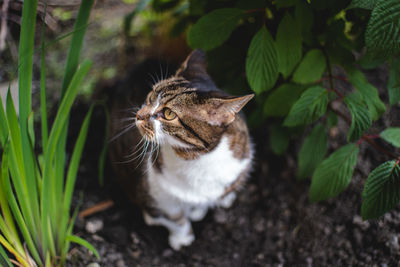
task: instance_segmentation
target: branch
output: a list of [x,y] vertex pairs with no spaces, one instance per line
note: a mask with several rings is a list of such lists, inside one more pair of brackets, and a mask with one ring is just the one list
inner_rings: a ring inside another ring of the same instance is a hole
[[385,154],[390,157],[394,158],[395,159],[399,159],[400,161],[400,157],[394,153],[385,149],[374,142],[371,137],[367,135],[363,135],[361,138],[361,140],[365,140],[367,142],[377,150]]

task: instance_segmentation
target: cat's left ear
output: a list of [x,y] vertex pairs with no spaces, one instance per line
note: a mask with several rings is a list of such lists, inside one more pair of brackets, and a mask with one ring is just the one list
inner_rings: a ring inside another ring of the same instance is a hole
[[197,81],[207,80],[210,79],[209,75],[207,74],[206,67],[207,66],[206,55],[202,50],[194,50],[194,51],[190,53],[190,54],[182,64],[175,74],[175,76],[179,76],[184,78],[190,81],[196,80]]
[[254,94],[250,94],[243,96],[239,97],[217,98],[212,98],[208,99],[207,104],[208,107],[204,108],[202,113],[206,114],[207,120],[210,124],[219,126],[224,125],[228,125],[234,121],[236,115],[254,96]]

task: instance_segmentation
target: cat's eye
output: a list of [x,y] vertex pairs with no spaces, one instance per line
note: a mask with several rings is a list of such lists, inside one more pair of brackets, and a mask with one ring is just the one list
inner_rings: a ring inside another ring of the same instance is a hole
[[167,120],[171,120],[175,119],[177,115],[172,110],[168,108],[165,108],[163,112],[164,118]]

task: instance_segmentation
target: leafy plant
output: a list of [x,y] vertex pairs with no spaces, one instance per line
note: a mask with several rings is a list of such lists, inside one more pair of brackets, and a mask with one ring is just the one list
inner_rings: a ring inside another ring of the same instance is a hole
[[[361,145],[367,142],[390,159],[371,172],[366,182],[361,213],[364,219],[377,218],[400,203],[400,187],[398,182],[399,154],[394,148],[390,152],[373,140],[380,137],[395,147],[400,147],[400,134],[398,128],[386,128],[381,134],[373,132],[372,127],[381,118],[387,107],[380,97],[381,92],[368,81],[360,69],[371,69],[389,62],[390,74],[387,93],[390,106],[396,106],[400,101],[400,2],[396,0],[346,0],[333,1],[313,0],[253,0],[201,1],[197,0],[181,1],[151,1],[151,7],[158,12],[171,12],[183,33],[187,30],[187,41],[191,47],[206,50],[209,56],[209,69],[218,84],[224,85],[224,89],[236,93],[251,89],[257,94],[257,107],[249,121],[261,123],[260,115],[273,121],[270,137],[272,150],[280,154],[285,152],[290,134],[302,130],[309,133],[305,139],[298,156],[299,163],[298,178],[312,177],[310,192],[310,201],[318,201],[337,196],[347,188],[351,180]],[[326,157],[328,140],[326,133],[337,124],[338,118],[348,124],[347,143]],[[347,84],[347,89],[337,87],[338,82]],[[176,27],[170,30],[176,34]],[[173,12],[178,9],[184,12]]]
[[[42,41],[41,87],[42,155],[35,154],[35,133],[33,125],[33,113],[31,105],[32,62],[34,49],[34,34],[36,18],[37,0],[24,1],[20,37],[18,78],[19,84],[19,119],[9,90],[5,110],[0,100],[0,146],[2,150],[0,180],[0,245],[0,263],[5,266],[41,266],[57,266],[64,265],[71,241],[87,247],[98,256],[96,250],[86,241],[72,234],[76,213],[71,217],[70,210],[72,195],[80,159],[88,130],[92,110],[86,115],[73,151],[65,179],[64,178],[64,169],[66,161],[65,153],[65,142],[68,128],[67,124],[70,110],[82,82],[91,67],[91,61],[85,60],[79,66],[79,56],[89,15],[93,2],[92,0],[83,1],[79,11],[72,39],[70,52],[68,56],[62,88],[62,98],[54,122],[48,133],[45,94],[45,66],[44,61],[45,45]],[[13,256],[13,260],[9,258],[3,247]]]

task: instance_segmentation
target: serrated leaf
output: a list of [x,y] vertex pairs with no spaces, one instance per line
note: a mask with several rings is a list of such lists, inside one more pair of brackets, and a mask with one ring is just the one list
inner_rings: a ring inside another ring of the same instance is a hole
[[250,86],[254,92],[258,94],[264,91],[271,89],[274,85],[278,77],[278,68],[277,55],[275,45],[271,35],[268,31],[264,25],[254,36],[250,44],[247,55],[246,62],[246,75]]
[[364,74],[360,71],[356,69],[348,68],[346,71],[350,82],[360,93],[367,105],[372,119],[374,121],[378,119],[385,111],[386,107],[379,97],[378,90],[372,85],[368,82]]
[[301,179],[301,178],[310,177],[316,168],[323,159],[327,151],[327,136],[324,125],[318,123],[313,129],[310,134],[306,137],[301,147],[300,151],[298,155],[298,161],[299,169],[298,167],[297,177]]
[[343,191],[350,183],[357,160],[357,156],[360,148],[355,144],[349,144],[340,148],[333,153],[318,166],[313,175],[309,195],[310,201],[312,202],[324,200],[336,196]]
[[277,51],[279,72],[282,73],[283,77],[286,78],[290,75],[300,60],[302,55],[302,38],[301,34],[300,29],[297,24],[294,20],[287,12],[279,24],[277,31],[276,40],[276,47]]
[[217,9],[200,18],[192,27],[187,36],[189,45],[193,48],[200,48],[206,51],[217,47],[227,40],[231,34],[238,24],[239,21],[244,12],[242,9],[234,8],[223,8],[221,9]]
[[372,10],[374,7],[376,0],[352,0],[352,1],[348,8],[360,8]]
[[400,53],[400,1],[396,0],[377,0],[375,6],[372,11],[371,17],[368,23],[365,35],[365,40],[368,50],[377,54],[379,53],[382,58],[396,53]]
[[389,99],[390,105],[394,105],[400,102],[400,60],[398,59],[393,59],[393,60],[390,65],[390,73],[388,85]]
[[398,205],[400,201],[400,170],[399,161],[389,161],[382,164],[372,171],[368,177],[363,192],[363,196],[364,200],[361,209],[361,213],[363,220],[368,219],[377,218]]
[[381,132],[380,137],[394,146],[400,148],[400,127],[395,127],[397,128],[392,127],[394,128],[388,128]]
[[360,95],[356,93],[352,93],[344,98],[344,102],[345,102],[351,114],[352,118],[351,125],[348,134],[348,141],[352,142],[359,139],[367,129],[371,127],[372,123],[371,117],[369,112]]
[[321,78],[321,77],[325,70],[326,64],[325,58],[322,52],[318,49],[313,49],[308,52],[304,57],[300,64],[297,68],[293,75],[293,81],[302,84],[312,83]]
[[271,149],[275,154],[280,155],[281,155],[286,151],[289,144],[289,139],[290,137],[288,131],[284,128],[278,125],[273,125],[270,127],[270,131],[269,140]]
[[287,117],[284,122],[284,126],[293,126],[310,124],[316,120],[324,114],[327,108],[329,97],[328,91],[320,86],[315,86],[308,89],[302,94],[300,98],[292,107]]
[[264,113],[266,116],[277,117],[282,117],[286,116],[289,112],[292,106],[300,96],[303,90],[304,90],[304,86],[293,84],[287,83],[283,84],[271,93],[268,97],[264,105]]

